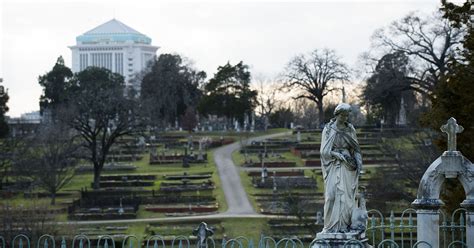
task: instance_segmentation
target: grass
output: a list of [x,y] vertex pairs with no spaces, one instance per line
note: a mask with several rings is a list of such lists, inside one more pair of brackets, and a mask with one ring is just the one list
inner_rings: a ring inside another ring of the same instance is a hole
[[206,222],[210,228],[215,228],[215,232],[212,238],[219,239],[224,237],[228,240],[235,237],[243,236],[251,240],[256,244],[259,239],[261,234],[269,234],[270,230],[267,224],[267,217],[249,218],[229,218],[223,217],[218,219],[212,218],[206,218],[204,215],[203,218],[198,220],[164,220],[157,222],[145,222],[125,224],[120,223],[116,224],[86,225],[69,226],[63,230],[74,228],[76,233],[80,233],[80,228],[84,233],[86,229],[92,236],[97,235],[110,234],[114,231],[106,230],[106,227],[128,227],[125,233],[129,235],[133,235],[140,239],[144,240],[153,235],[160,235],[166,238],[174,239],[177,236],[183,236],[191,238],[193,230],[198,227],[199,223]]

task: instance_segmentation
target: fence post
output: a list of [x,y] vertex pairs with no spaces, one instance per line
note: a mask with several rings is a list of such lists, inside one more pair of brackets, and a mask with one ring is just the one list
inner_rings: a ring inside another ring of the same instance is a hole
[[474,200],[469,200],[465,199],[461,204],[462,207],[466,208],[466,243],[467,247],[474,247]]

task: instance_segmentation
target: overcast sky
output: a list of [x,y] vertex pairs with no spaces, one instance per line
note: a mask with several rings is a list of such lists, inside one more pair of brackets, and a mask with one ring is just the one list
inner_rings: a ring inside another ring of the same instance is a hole
[[308,2],[236,1],[141,1],[137,0],[123,1],[89,1],[1,0],[0,57],[0,74],[9,93],[9,116],[18,116],[23,113],[40,109],[37,102],[42,91],[36,79],[51,69],[59,55],[63,56],[67,66],[71,67],[71,52],[68,46],[74,45],[76,37],[114,17],[138,31],[152,38],[152,44],[160,47],[158,53],[178,53],[194,61],[196,68],[208,72],[208,79],[215,73],[217,67],[229,61],[234,64],[241,60],[250,66],[252,74],[271,78],[281,73],[288,61],[297,54],[306,53],[316,48],[334,48],[345,63],[354,67],[360,54],[369,49],[371,35],[376,29],[387,25],[414,10],[429,14],[439,7],[439,0],[359,1],[324,0]]

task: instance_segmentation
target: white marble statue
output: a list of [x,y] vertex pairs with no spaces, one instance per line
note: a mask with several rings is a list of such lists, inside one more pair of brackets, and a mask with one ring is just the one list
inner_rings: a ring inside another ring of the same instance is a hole
[[356,132],[352,124],[348,122],[349,113],[351,108],[349,104],[341,103],[336,108],[334,112],[335,117],[325,126],[323,131],[320,151],[325,192],[324,215],[324,227],[322,233],[344,233],[352,231],[350,227],[353,209],[357,208],[356,201],[359,174],[362,166],[362,159],[359,144],[356,137]]

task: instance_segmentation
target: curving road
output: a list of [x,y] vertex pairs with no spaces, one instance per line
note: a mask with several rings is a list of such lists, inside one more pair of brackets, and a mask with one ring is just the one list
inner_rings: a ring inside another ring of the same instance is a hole
[[[282,216],[274,215],[262,215],[255,212],[242,185],[238,167],[232,162],[232,153],[241,147],[240,142],[237,142],[221,147],[215,150],[214,154],[214,158],[218,171],[228,207],[227,211],[223,213],[203,215],[176,217],[155,218],[133,219],[110,220],[88,221],[71,221],[55,223],[54,224],[77,224],[81,225],[88,224],[106,224],[129,223],[155,222],[181,220],[192,220],[215,219],[243,217],[246,218],[283,218]],[[245,142],[247,143],[291,134],[291,132],[285,132],[251,138],[250,138]]]
[[[241,147],[240,142],[236,142],[229,145],[224,146],[215,150],[214,154],[214,158],[220,178],[222,188],[224,192],[228,208],[225,214],[232,215],[246,215],[257,214],[253,208],[244,189],[243,185],[242,185],[238,167],[232,162],[232,153]],[[251,138],[245,141],[247,144],[253,141],[257,141],[291,134],[291,132],[285,132]]]

